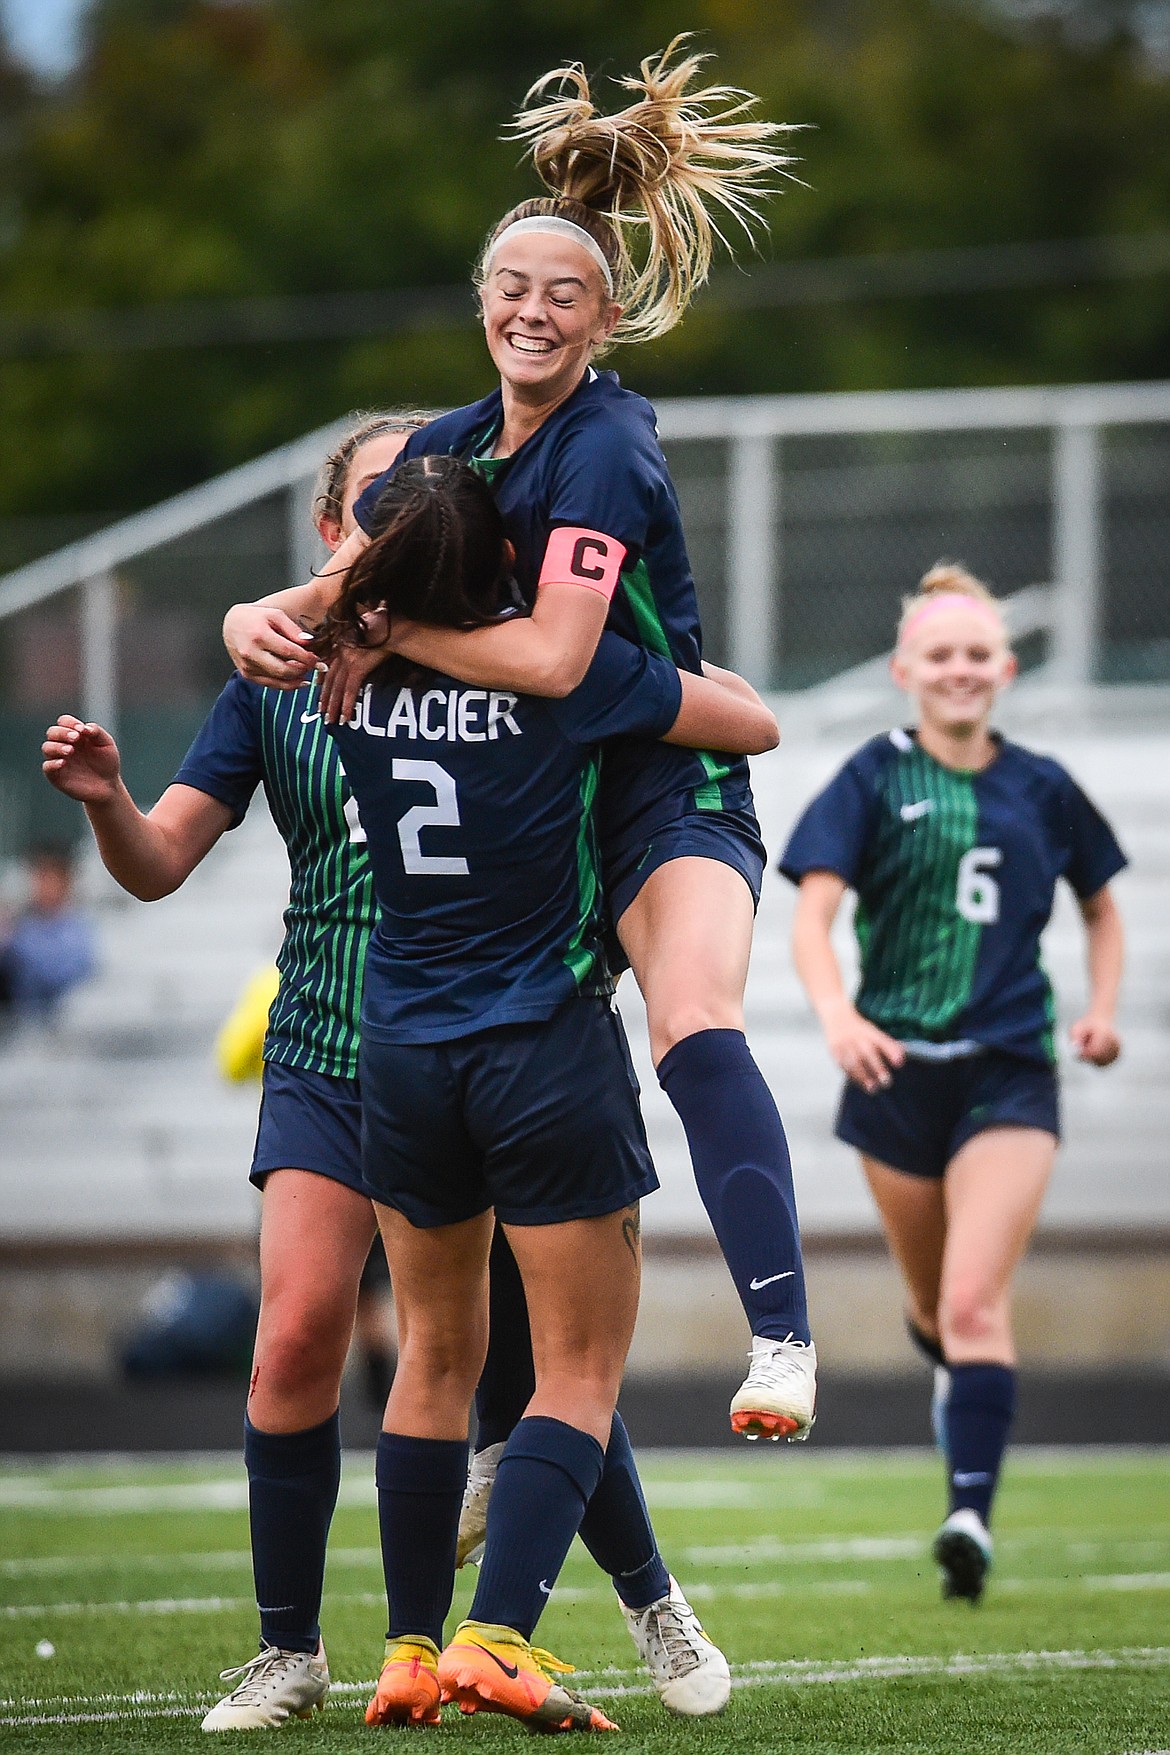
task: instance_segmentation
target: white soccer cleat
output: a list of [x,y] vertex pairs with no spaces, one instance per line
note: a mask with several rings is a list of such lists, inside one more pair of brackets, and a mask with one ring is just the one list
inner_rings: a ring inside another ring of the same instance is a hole
[[992,1562],[993,1546],[990,1533],[976,1512],[967,1506],[952,1512],[939,1530],[934,1540],[932,1552],[942,1571],[942,1593],[945,1599],[964,1599],[976,1604],[980,1600]]
[[208,1712],[202,1722],[202,1730],[209,1732],[278,1728],[291,1717],[309,1720],[314,1710],[323,1710],[331,1681],[323,1645],[319,1644],[316,1653],[289,1651],[266,1645],[244,1665],[221,1672],[221,1681],[239,1678],[235,1687]]
[[632,1609],[619,1602],[626,1625],[642,1659],[650,1673],[656,1691],[667,1710],[681,1716],[707,1716],[722,1712],[730,1697],[731,1681],[728,1660],[704,1631],[676,1580],[671,1576],[669,1594],[642,1609]]
[[816,1383],[816,1355],[814,1343],[802,1343],[790,1338],[781,1341],[754,1335],[748,1375],[730,1403],[731,1429],[751,1441],[765,1435],[775,1441],[783,1437],[792,1442],[807,1440],[815,1415]]
[[488,1506],[498,1467],[505,1448],[505,1442],[499,1442],[473,1454],[462,1502],[458,1531],[456,1565],[458,1569],[467,1564],[477,1564],[482,1557],[486,1532]]

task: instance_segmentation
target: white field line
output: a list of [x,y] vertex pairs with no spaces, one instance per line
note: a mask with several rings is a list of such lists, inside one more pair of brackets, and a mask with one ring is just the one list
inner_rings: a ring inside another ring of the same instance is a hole
[[[3,1605],[0,1609],[0,1620],[43,1620],[108,1614],[154,1616],[218,1613],[255,1607],[252,1597],[213,1596],[202,1598],[125,1599],[98,1601],[70,1601],[47,1604]],[[873,1582],[862,1579],[768,1580],[732,1583],[688,1582],[687,1597],[696,1603],[720,1600],[761,1601],[785,1597],[864,1595],[873,1592]],[[1170,1590],[1170,1572],[1074,1577],[999,1578],[995,1588],[1008,1592],[1069,1591],[1147,1592]],[[614,1593],[609,1585],[557,1586],[551,1597],[562,1605],[608,1602]],[[327,1606],[379,1606],[385,1601],[382,1591],[326,1593]]]
[[[829,1536],[812,1541],[790,1542],[764,1537],[748,1543],[690,1547],[678,1551],[679,1564],[697,1567],[775,1562],[789,1564],[893,1561],[925,1555],[928,1537],[892,1534],[876,1536]],[[0,1578],[27,1578],[75,1575],[79,1572],[251,1571],[251,1557],[245,1546],[235,1550],[137,1554],[48,1555],[0,1559]],[[1075,1560],[1088,1561],[1106,1556],[1133,1562],[1161,1560],[1170,1546],[1170,1537],[1155,1541],[1065,1539],[1051,1529],[1017,1530],[996,1540],[999,1557],[1040,1546],[1048,1552],[1060,1552]],[[373,1547],[330,1547],[330,1568],[381,1569],[380,1549]],[[573,1556],[570,1564],[585,1564],[582,1556]]]
[[[732,1666],[734,1688],[846,1684],[923,1678],[964,1679],[985,1676],[1008,1678],[1056,1672],[1165,1668],[1170,1665],[1170,1647],[1138,1648],[1111,1650],[1025,1651],[1004,1653],[939,1655],[894,1655],[837,1663],[812,1660],[764,1661]],[[0,1728],[199,1716],[215,1695],[208,1693],[192,1699],[173,1692],[156,1693],[140,1690],[131,1693],[0,1700]],[[586,1686],[589,1694],[604,1699],[649,1695],[652,1691],[641,1670],[577,1671],[573,1681]],[[330,1694],[342,1698],[369,1694],[375,1681],[334,1684]]]
[[[154,1617],[187,1614],[204,1614],[254,1608],[253,1597],[208,1596],[203,1597],[82,1601],[0,1606],[0,1620],[68,1618],[106,1614]],[[762,1581],[753,1583],[713,1584],[700,1582],[687,1586],[690,1599],[707,1601],[719,1598],[762,1600],[788,1595],[857,1595],[869,1593],[874,1587],[868,1580],[841,1580],[792,1582]],[[552,1594],[553,1600],[566,1604],[605,1602],[613,1598],[611,1585],[575,1587],[558,1585]],[[326,1606],[384,1606],[384,1592],[326,1592]]]

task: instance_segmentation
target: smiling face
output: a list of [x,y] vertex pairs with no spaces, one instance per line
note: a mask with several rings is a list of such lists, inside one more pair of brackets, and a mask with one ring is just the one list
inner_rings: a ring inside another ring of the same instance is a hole
[[1016,673],[1016,660],[1008,647],[1002,625],[995,611],[974,600],[970,607],[960,604],[932,607],[912,619],[891,664],[894,681],[916,701],[922,723],[946,734],[965,736],[986,729],[997,695]]
[[354,505],[367,486],[387,470],[400,454],[410,434],[404,430],[378,433],[358,446],[349,462],[340,504],[340,520],[330,515],[322,516],[317,523],[318,530],[327,547],[334,552],[355,528]]
[[526,401],[554,400],[571,392],[583,374],[595,348],[608,339],[622,311],[608,296],[600,269],[587,250],[570,239],[546,233],[529,233],[509,238],[490,255],[481,294],[482,312],[489,352],[505,386]]

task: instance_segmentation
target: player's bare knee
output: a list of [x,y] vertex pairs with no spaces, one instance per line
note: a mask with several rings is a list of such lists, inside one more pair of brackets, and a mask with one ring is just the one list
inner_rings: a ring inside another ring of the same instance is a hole
[[1002,1340],[1005,1330],[1005,1317],[1001,1304],[976,1287],[968,1288],[960,1287],[946,1296],[940,1304],[938,1316],[939,1333],[946,1352],[957,1346],[965,1351],[973,1347],[996,1344]]

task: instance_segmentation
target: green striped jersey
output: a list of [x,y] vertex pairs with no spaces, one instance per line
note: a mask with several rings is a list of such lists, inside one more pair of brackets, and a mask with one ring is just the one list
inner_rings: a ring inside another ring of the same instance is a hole
[[377,912],[364,834],[337,750],[317,711],[315,683],[290,692],[264,688],[234,676],[223,690],[175,778],[224,802],[239,823],[260,784],[290,859],[290,895],[284,918],[285,936],[278,958],[280,985],[270,1015],[263,1059],[336,1077],[356,1078],[363,976],[367,945]]
[[1040,936],[1051,914],[1056,882],[1063,876],[1081,899],[1098,891],[1126,862],[1108,824],[1060,764],[1000,739],[992,762],[981,771],[952,770],[933,759],[908,731],[897,730],[863,745],[807,808],[794,829],[778,868],[794,882],[815,869],[834,871],[857,892],[855,923],[863,972],[856,1003],[862,1014],[900,1040],[937,1044],[970,1042],[1052,1060],[1053,997],[1040,958]]

